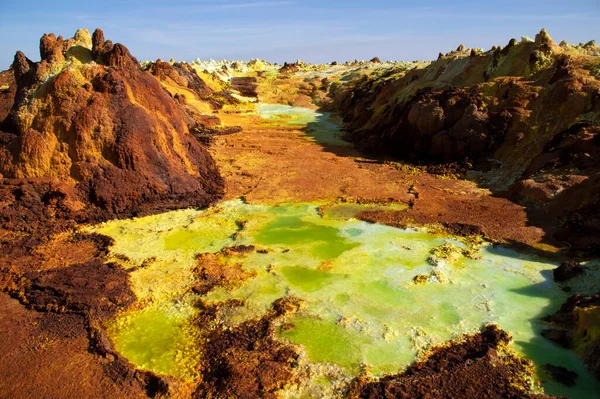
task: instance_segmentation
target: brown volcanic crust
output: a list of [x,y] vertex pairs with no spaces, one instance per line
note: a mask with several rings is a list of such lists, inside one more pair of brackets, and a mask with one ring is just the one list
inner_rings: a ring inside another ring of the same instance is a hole
[[[45,35],[40,43],[41,63],[32,63],[21,53],[17,53],[13,67],[18,93],[3,127],[9,131],[0,142],[0,173],[6,178],[31,178],[50,177],[77,187],[79,206],[94,214],[99,210],[104,217],[129,216],[188,206],[206,206],[221,196],[223,184],[216,166],[204,147],[189,133],[184,113],[150,73],[144,72],[125,46],[104,41],[102,32],[98,29],[94,34],[92,50],[83,47],[50,35]],[[79,47],[80,59],[91,58],[97,63],[76,63],[63,67],[64,61],[74,47]]]
[[255,273],[251,273],[244,271],[241,264],[230,260],[226,257],[234,254],[241,255],[245,253],[254,251],[254,246],[249,246],[241,245],[237,246],[225,248],[218,253],[200,253],[196,255],[196,266],[193,270],[196,282],[192,290],[196,293],[202,295],[207,293],[215,287],[226,287],[229,289],[240,285],[246,280],[255,276]]
[[493,325],[488,325],[482,332],[464,337],[461,341],[434,348],[432,353],[427,359],[414,363],[401,374],[388,376],[375,381],[363,377],[356,380],[348,397],[377,399],[382,398],[404,398],[408,399],[419,398],[530,398],[549,398],[549,396],[529,394],[530,389],[527,377],[531,365],[529,361],[517,358],[511,354],[500,354],[501,348],[510,341],[510,335]]
[[522,207],[504,198],[493,197],[476,193],[465,193],[465,188],[460,180],[449,180],[441,181],[431,176],[418,176],[414,189],[419,195],[412,200],[408,209],[400,211],[392,211],[380,210],[362,212],[357,215],[359,219],[373,223],[382,223],[396,227],[404,228],[416,225],[443,224],[451,233],[459,235],[483,235],[489,239],[496,241],[527,246],[537,246],[545,236],[543,230],[530,225],[526,212]]
[[93,399],[118,398],[148,398],[146,392],[133,378],[126,382],[123,378],[108,378],[107,370],[113,362],[90,351],[88,333],[84,317],[77,314],[38,312],[30,311],[4,293],[0,293],[0,321],[3,326],[0,330],[0,397],[13,399],[28,398],[88,398]]
[[[203,310],[203,314],[196,321],[204,330],[209,326],[215,326],[201,341],[203,358],[200,368],[201,378],[193,398],[237,398],[242,399],[265,398],[277,398],[277,391],[289,385],[298,384],[298,360],[300,355],[296,347],[275,339],[273,323],[279,318],[297,311],[301,304],[299,299],[292,297],[283,297],[274,302],[270,311],[263,318],[247,321],[233,328],[228,328],[215,323],[217,308],[209,306]],[[236,306],[235,299],[222,306]]]
[[0,332],[0,397],[13,398],[49,397],[72,398],[82,397],[99,398],[138,398],[153,397],[166,390],[164,381],[151,373],[138,371],[115,351],[103,332],[101,325],[118,311],[136,302],[136,298],[130,288],[127,273],[116,265],[107,263],[106,255],[112,242],[110,238],[94,234],[64,233],[52,239],[40,232],[32,235],[0,229],[0,300],[2,328]]

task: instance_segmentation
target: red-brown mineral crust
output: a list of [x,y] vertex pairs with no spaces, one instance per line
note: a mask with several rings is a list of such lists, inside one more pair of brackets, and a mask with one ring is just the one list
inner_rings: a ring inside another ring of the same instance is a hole
[[479,333],[467,336],[459,341],[434,348],[431,355],[424,360],[416,362],[400,374],[387,376],[374,381],[364,377],[357,378],[348,397],[355,398],[389,399],[396,398],[410,399],[423,398],[433,399],[444,398],[549,398],[549,396],[531,394],[529,379],[531,364],[526,360],[520,359],[509,353],[503,353],[511,337],[494,325],[488,325]]
[[[242,399],[265,398],[277,398],[277,391],[287,386],[292,386],[299,381],[299,369],[298,365],[299,353],[296,347],[275,339],[273,322],[284,315],[297,311],[301,304],[296,297],[284,297],[275,301],[267,314],[261,318],[247,321],[233,328],[228,328],[218,325],[207,333],[202,346],[203,359],[201,366],[202,377],[193,398],[238,398]],[[198,321],[205,327],[214,323],[214,308],[208,307]]]

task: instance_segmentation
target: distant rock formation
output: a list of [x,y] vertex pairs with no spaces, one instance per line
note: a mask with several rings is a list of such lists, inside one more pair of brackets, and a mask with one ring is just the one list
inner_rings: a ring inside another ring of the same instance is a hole
[[[22,185],[25,178],[39,195],[44,196],[38,189],[42,180],[55,187],[61,187],[57,199],[68,216],[76,212],[82,219],[103,219],[117,216],[122,217],[188,206],[206,206],[222,195],[223,183],[215,164],[206,150],[189,132],[187,115],[164,89],[156,78],[144,70],[124,45],[105,40],[103,32],[98,28],[91,38],[87,30],[79,30],[73,38],[65,40],[52,34],[44,35],[40,41],[41,62],[33,63],[21,52],[17,52],[12,67],[13,80],[7,93],[0,93],[0,174],[5,185]],[[0,79],[10,81],[10,74],[3,72]]]
[[285,74],[285,73],[290,74],[300,71],[301,65],[298,63],[289,63],[285,62],[284,64],[279,70],[280,73]]
[[155,63],[149,63],[145,69],[161,81],[170,81],[180,86],[186,87],[191,89],[200,97],[208,96],[214,92],[198,75],[191,66],[190,64],[184,63],[168,63],[158,59]]
[[[232,89],[238,90],[242,94],[244,85],[236,87],[236,79],[246,80],[243,78],[232,77],[230,82],[223,82],[216,78],[221,83],[219,89],[227,87],[231,89],[217,91],[207,84],[197,73],[193,65],[183,62],[166,63],[159,59],[155,62],[149,62],[143,68],[156,77],[164,86],[187,116],[186,121],[189,130],[203,145],[210,145],[215,135],[220,135],[236,133],[242,130],[240,126],[222,126],[220,119],[211,112],[216,109],[221,109],[226,105],[233,105],[241,103],[240,99],[232,94]],[[251,88],[256,86],[250,83]],[[215,77],[211,76],[214,82]]]

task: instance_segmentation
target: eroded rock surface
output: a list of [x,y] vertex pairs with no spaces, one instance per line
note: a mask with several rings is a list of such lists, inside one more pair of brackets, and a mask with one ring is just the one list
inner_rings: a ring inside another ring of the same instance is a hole
[[[285,297],[274,302],[270,311],[263,317],[242,323],[234,328],[225,328],[214,323],[215,312],[218,308],[206,309],[198,322],[203,324],[204,328],[212,323],[215,327],[207,333],[206,342],[203,346],[204,359],[200,365],[202,376],[193,398],[208,398],[233,397],[242,399],[261,398],[277,398],[277,392],[284,387],[300,383],[298,361],[300,354],[298,348],[275,338],[273,323],[279,318],[296,311],[301,305],[297,298]],[[231,306],[231,302],[225,305]]]
[[102,31],[96,30],[92,39],[83,31],[78,31],[74,38],[66,40],[51,34],[43,37],[40,43],[41,62],[33,64],[19,51],[13,64],[16,93],[10,112],[2,124],[3,138],[0,148],[0,173],[5,179],[26,179],[49,178],[76,189],[76,196],[67,195],[75,207],[94,214],[98,211],[107,216],[126,216],[188,206],[205,206],[221,196],[222,182],[215,164],[204,148],[189,132],[185,114],[151,74],[144,72],[137,61],[123,45],[104,40]]
[[332,85],[333,106],[343,115],[349,138],[368,153],[394,157],[417,163],[447,163],[468,161],[468,176],[488,188],[528,207],[530,218],[551,236],[579,250],[591,251],[600,246],[600,222],[599,218],[600,190],[598,183],[600,164],[600,128],[598,123],[600,112],[600,80],[597,73],[598,61],[593,45],[559,47],[543,29],[534,41],[513,39],[504,47],[494,48],[486,52],[458,50],[444,55],[426,67],[402,72],[393,68],[370,74],[355,74],[347,84]]

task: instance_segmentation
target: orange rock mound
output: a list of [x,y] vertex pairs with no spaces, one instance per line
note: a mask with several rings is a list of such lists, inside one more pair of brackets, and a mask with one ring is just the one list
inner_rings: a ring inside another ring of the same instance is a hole
[[36,188],[40,179],[47,179],[60,188],[57,195],[67,213],[86,214],[91,219],[126,216],[188,206],[205,206],[221,196],[223,184],[216,165],[204,147],[190,134],[188,127],[189,117],[163,89],[159,81],[149,73],[144,71],[125,46],[104,40],[103,32],[98,28],[90,39],[88,31],[79,30],[73,38],[65,40],[52,34],[44,35],[40,42],[41,61],[33,64],[22,52],[17,52],[12,68],[15,85],[14,96],[9,91],[1,97],[0,111],[10,108],[0,127],[0,173],[5,185],[12,185],[15,179],[25,179]]

